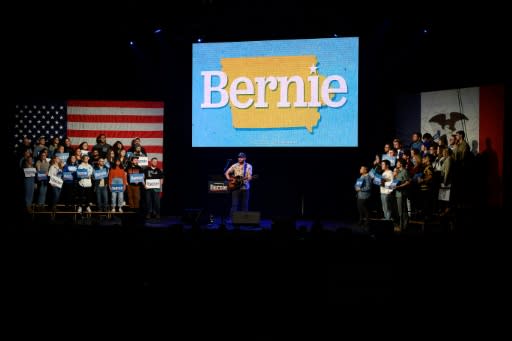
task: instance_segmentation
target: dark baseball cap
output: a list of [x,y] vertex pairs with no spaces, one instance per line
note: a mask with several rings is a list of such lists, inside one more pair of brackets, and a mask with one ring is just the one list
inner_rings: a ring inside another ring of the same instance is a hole
[[241,151],[238,155],[238,158],[246,158],[246,154],[242,152]]

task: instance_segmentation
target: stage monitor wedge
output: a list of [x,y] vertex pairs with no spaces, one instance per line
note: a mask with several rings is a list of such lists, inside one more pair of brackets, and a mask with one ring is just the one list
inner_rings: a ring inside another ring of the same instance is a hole
[[236,225],[250,225],[257,226],[260,224],[261,214],[259,211],[235,211],[232,215],[232,223]]

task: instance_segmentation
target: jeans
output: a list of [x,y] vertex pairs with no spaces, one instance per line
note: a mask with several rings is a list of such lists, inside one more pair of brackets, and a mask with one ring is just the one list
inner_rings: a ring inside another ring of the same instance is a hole
[[117,206],[120,207],[122,206],[124,199],[124,192],[113,192],[111,193],[112,197],[111,201],[112,203],[112,208],[115,208],[116,206],[116,198],[117,200]]
[[232,193],[232,197],[231,214],[236,211],[248,211],[249,200],[250,194],[250,190],[246,190],[238,189],[239,190],[234,190]]
[[393,205],[392,201],[393,197],[391,194],[385,194],[381,193],[381,199],[382,207],[384,215],[384,218],[388,220],[392,220]]
[[98,186],[97,188],[96,186],[96,198],[98,209],[101,211],[105,211],[107,207],[108,203],[108,197],[107,186],[103,186],[103,187]]
[[40,181],[38,184],[39,189],[38,200],[38,205],[44,205],[46,201],[46,197],[48,181]]
[[59,200],[61,192],[61,188],[52,186],[52,195],[51,204],[53,208],[55,207]]
[[25,203],[26,207],[30,207],[32,205],[33,201],[34,193],[35,181],[35,177],[25,177],[24,179],[25,197],[24,195],[25,201]]
[[405,193],[396,192],[396,197],[397,209],[400,221],[399,225],[402,229],[406,228],[408,224],[409,216],[407,205],[407,197]]
[[146,198],[147,210],[147,214],[151,214],[152,213],[156,215],[160,215],[160,192],[157,192],[151,189],[147,189],[149,190],[146,190]]

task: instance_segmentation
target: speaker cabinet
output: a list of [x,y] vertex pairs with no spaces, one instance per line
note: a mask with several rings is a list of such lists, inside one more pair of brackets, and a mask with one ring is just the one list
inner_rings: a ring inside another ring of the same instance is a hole
[[254,225],[256,226],[260,224],[261,215],[259,211],[235,211],[232,215],[232,222],[233,224],[242,225]]

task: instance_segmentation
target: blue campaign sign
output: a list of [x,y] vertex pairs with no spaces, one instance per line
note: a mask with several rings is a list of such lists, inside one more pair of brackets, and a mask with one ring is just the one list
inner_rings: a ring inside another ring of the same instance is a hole
[[393,179],[393,180],[389,185],[388,187],[392,189],[396,188],[396,185],[397,187],[400,183],[400,180],[396,179]]
[[114,192],[123,192],[123,179],[118,177],[116,177],[112,179],[111,191]]
[[374,184],[380,186],[382,182],[382,176],[380,174],[376,173],[375,173],[373,181]]
[[101,169],[99,169],[94,171],[94,178],[97,179],[103,179],[107,177],[107,169],[105,168]]
[[123,185],[121,184],[112,184],[111,188],[111,192],[123,192]]
[[375,176],[376,172],[374,168],[372,168],[369,173],[370,178],[372,178],[372,180]]
[[41,181],[46,180],[48,180],[48,178],[47,174],[43,171],[38,171],[37,175],[37,179]]
[[88,171],[87,169],[83,168],[78,168],[76,172],[77,172],[77,176],[79,179],[88,178],[89,178]]
[[130,174],[130,183],[143,183],[144,181],[144,174],[142,173],[133,173],[135,174]]
[[423,177],[423,173],[421,172],[419,172],[415,174],[414,175],[412,179],[413,182],[419,182],[419,180]]
[[59,157],[60,160],[66,161],[69,157],[69,153],[56,153],[55,156]]
[[71,172],[63,172],[63,180],[68,181],[73,180],[73,173]]

